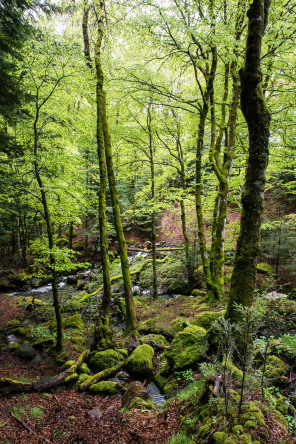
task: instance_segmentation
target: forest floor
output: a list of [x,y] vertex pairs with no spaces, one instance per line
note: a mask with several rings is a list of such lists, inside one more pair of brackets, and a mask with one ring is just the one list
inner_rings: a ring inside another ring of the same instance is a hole
[[[0,404],[0,444],[9,443],[17,444],[50,442],[55,443],[82,443],[86,444],[105,443],[128,444],[132,443],[151,444],[165,444],[178,429],[180,412],[173,401],[164,415],[160,407],[150,410],[140,410],[134,409],[127,411],[121,409],[121,395],[106,396],[100,395],[92,395],[62,386],[51,393],[35,393],[13,394],[1,397]],[[17,357],[8,349],[4,340],[1,345],[0,364],[0,377],[8,377],[24,382],[36,380],[43,372],[47,372],[52,364],[52,373],[56,372],[53,357],[43,355],[41,362],[27,361]],[[17,302],[17,298],[10,295],[0,295],[0,302],[1,317],[0,322],[0,328],[2,332],[10,320],[18,318],[22,311]],[[76,358],[78,354],[73,353],[67,358]],[[16,420],[15,416],[21,418],[22,424]]]

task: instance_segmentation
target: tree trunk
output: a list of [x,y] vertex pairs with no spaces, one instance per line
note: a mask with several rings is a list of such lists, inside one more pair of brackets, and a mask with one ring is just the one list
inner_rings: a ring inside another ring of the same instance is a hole
[[270,4],[269,0],[254,0],[247,14],[249,19],[246,56],[244,68],[240,71],[241,87],[241,108],[248,125],[249,137],[249,154],[244,191],[242,198],[242,206],[241,229],[237,244],[234,268],[232,276],[230,294],[227,311],[227,315],[233,323],[239,319],[235,304],[251,307],[253,300],[253,294],[255,286],[256,268],[257,259],[260,252],[260,232],[263,209],[264,192],[268,159],[268,152],[270,115],[266,106],[262,88],[261,59],[261,44],[268,17],[268,12]]
[[101,64],[101,47],[103,35],[103,12],[101,8],[98,8],[98,35],[95,50],[95,63],[97,79],[96,93],[97,107],[97,148],[99,163],[100,178],[99,197],[99,222],[100,244],[100,251],[102,263],[103,279],[103,295],[99,319],[96,328],[92,348],[106,348],[110,342],[109,315],[110,304],[112,295],[110,277],[110,266],[108,252],[107,222],[106,215],[106,202],[107,174],[103,124],[104,118],[104,96],[103,87],[104,77]]

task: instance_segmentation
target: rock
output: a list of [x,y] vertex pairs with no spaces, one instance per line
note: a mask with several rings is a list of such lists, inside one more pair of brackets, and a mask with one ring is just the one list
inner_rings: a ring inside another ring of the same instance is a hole
[[130,377],[128,373],[124,371],[121,371],[116,374],[116,376],[117,378],[122,381],[125,382],[129,381]]
[[168,288],[167,291],[168,294],[178,294],[189,295],[190,293],[190,288],[187,281],[184,281],[181,280],[173,282]]
[[122,398],[122,407],[129,407],[129,406],[133,399],[138,398],[143,400],[146,401],[150,400],[150,397],[146,389],[141,382],[137,381],[133,381],[135,382],[130,383],[127,389]]
[[97,420],[101,419],[103,415],[102,414],[100,410],[98,409],[100,408],[95,408],[88,412],[89,417],[93,420]]
[[78,370],[79,374],[85,374],[89,375],[91,372],[86,363],[84,361],[84,364],[83,362]]
[[137,347],[126,361],[126,367],[128,372],[136,377],[144,378],[150,375],[152,371],[153,366],[152,361],[154,355],[154,351],[152,347],[146,344]]
[[150,334],[141,338],[141,343],[147,343],[153,347],[153,344],[158,344],[163,346],[167,346],[168,344],[168,343],[165,337],[159,334]]
[[168,362],[170,368],[175,371],[182,369],[198,362],[204,357],[208,349],[208,345],[206,341],[206,330],[198,326],[192,325],[187,327],[177,335],[171,344],[171,347],[166,351],[164,355]]
[[62,371],[64,371],[71,367],[71,366],[75,364],[75,361],[74,360],[70,360],[65,363],[64,364],[62,367]]
[[11,331],[11,333],[18,335],[25,336],[26,334],[26,330],[22,327],[15,327],[17,328],[13,328]]
[[132,399],[131,403],[130,403],[128,408],[130,409],[134,408],[138,409],[142,409],[149,410],[154,408],[154,404],[153,401],[146,401],[138,397],[134,397],[136,398]]
[[206,296],[206,292],[202,290],[195,289],[191,291],[191,295],[195,297],[204,297]]
[[24,343],[20,343],[16,349],[15,348],[15,353],[18,357],[26,359],[32,359],[35,355],[36,354],[35,350],[31,345]]
[[225,313],[225,311],[216,312],[210,311],[204,311],[204,312],[197,314],[197,315],[192,323],[194,325],[198,325],[196,326],[202,327],[207,330],[220,318],[221,318],[223,313]]
[[78,276],[74,275],[71,275],[67,277],[67,281],[66,279],[67,284],[72,285],[76,285],[76,284],[78,280]]
[[124,389],[122,385],[115,382],[109,381],[102,381],[92,385],[88,388],[91,392],[100,393],[111,395],[119,393],[123,393]]
[[85,280],[79,279],[78,278],[77,284],[76,286],[77,290],[83,290],[86,286],[87,282]]
[[[271,355],[266,358],[265,373],[265,375],[267,379],[267,385],[273,385],[278,384],[280,385],[288,383],[288,378],[286,378],[286,376],[289,370],[289,368],[280,358],[276,356]],[[262,371],[263,367],[261,367]]]
[[43,285],[44,284],[44,280],[40,278],[34,278],[31,280],[31,284],[33,288],[37,288]]
[[146,249],[151,249],[151,245],[152,245],[150,241],[147,241],[143,243],[143,248]]
[[266,263],[258,263],[256,269],[257,269],[257,273],[262,274],[271,274],[273,273],[273,269],[272,266]]
[[116,351],[112,349],[106,349],[108,350],[98,352],[94,354],[90,360],[90,366],[96,370],[101,371],[111,367],[116,366],[123,362],[123,357],[121,353]]
[[79,314],[76,314],[64,320],[64,328],[68,328],[83,329],[84,327],[84,322],[80,316]]
[[277,292],[277,291],[273,291],[269,293],[264,297],[267,299],[275,299],[284,298],[288,298],[288,295],[280,293]]

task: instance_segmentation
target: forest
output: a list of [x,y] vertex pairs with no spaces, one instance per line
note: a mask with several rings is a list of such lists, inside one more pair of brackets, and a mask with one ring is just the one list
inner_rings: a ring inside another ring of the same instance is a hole
[[296,2],[287,0],[0,0],[0,438],[0,443],[163,444],[247,444],[296,442],[296,91]]

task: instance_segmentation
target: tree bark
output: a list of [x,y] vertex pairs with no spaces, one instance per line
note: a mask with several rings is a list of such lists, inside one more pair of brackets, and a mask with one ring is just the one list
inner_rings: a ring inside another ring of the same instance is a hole
[[255,286],[256,268],[257,259],[260,252],[260,232],[263,209],[264,192],[268,159],[268,154],[270,115],[265,102],[262,86],[261,61],[261,50],[262,40],[267,22],[270,0],[254,0],[250,7],[247,15],[249,19],[246,54],[244,67],[240,70],[241,88],[241,108],[248,125],[249,139],[249,155],[247,167],[244,191],[242,198],[242,212],[240,233],[237,244],[234,266],[231,282],[230,296],[227,311],[228,318],[233,322],[237,322],[238,316],[235,305],[251,306],[253,302],[253,294]]

